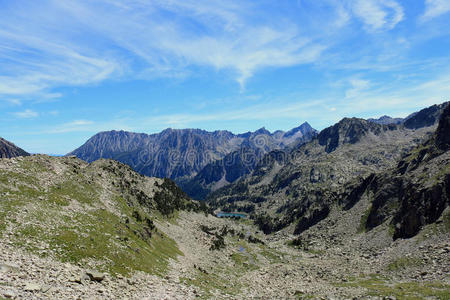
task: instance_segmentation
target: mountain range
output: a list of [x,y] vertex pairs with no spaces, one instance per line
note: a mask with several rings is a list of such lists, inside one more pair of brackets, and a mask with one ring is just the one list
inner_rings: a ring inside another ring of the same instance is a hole
[[135,170],[143,175],[174,179],[183,186],[192,188],[186,190],[192,196],[196,198],[203,198],[208,191],[222,185],[232,182],[251,171],[254,165],[262,155],[272,150],[293,146],[297,144],[307,142],[317,133],[307,122],[287,132],[280,131],[270,132],[264,128],[255,131],[236,135],[228,131],[216,131],[212,132],[196,129],[167,129],[157,134],[147,135],[149,134],[120,131],[101,132],[95,135],[80,147],[68,154],[89,162],[102,158],[113,159],[129,165]]
[[[335,204],[343,205],[344,209],[351,208],[365,191],[364,185],[368,185],[376,174],[395,168],[397,163],[421,147],[432,137],[441,116],[448,102],[421,110],[400,124],[380,124],[356,118],[345,118],[336,124],[321,131],[312,141],[288,151],[274,151],[265,155],[252,173],[235,182],[208,195],[208,202],[215,207],[228,211],[244,211],[252,214],[255,221],[265,233],[269,233],[293,225],[295,234],[299,234],[327,217]],[[391,175],[385,182],[396,182]],[[398,185],[390,189],[398,193]],[[385,197],[388,192],[383,190],[379,192]],[[374,224],[369,217],[369,227]]]

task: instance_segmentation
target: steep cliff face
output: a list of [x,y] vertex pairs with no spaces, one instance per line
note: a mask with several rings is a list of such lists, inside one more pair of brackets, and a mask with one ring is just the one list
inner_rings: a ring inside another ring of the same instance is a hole
[[20,156],[26,156],[31,155],[19,147],[18,147],[12,143],[2,138],[0,138],[0,158],[10,158]]

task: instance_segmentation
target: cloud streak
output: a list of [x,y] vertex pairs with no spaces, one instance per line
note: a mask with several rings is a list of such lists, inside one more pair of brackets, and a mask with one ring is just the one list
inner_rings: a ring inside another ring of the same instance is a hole
[[400,4],[395,1],[389,0],[357,0],[350,3],[354,13],[366,26],[370,30],[386,30],[394,28],[399,22],[403,20],[404,16],[404,12],[403,8]]
[[[48,0],[37,2],[19,0],[5,4],[0,22],[0,96],[49,95],[54,87],[96,84],[107,79],[138,78],[151,79],[159,77],[185,77],[197,72],[199,68],[215,69],[236,80],[242,88],[253,75],[262,69],[286,67],[315,63],[321,59],[324,52],[329,51],[339,36],[338,29],[348,25],[351,18],[358,18],[370,30],[388,30],[394,28],[404,17],[403,8],[395,0],[324,1],[328,11],[326,16],[330,21],[318,22],[301,8],[293,15],[284,14],[277,5],[264,1],[257,5],[256,2],[207,0],[123,1],[108,0],[90,1],[64,1]],[[320,7],[312,1],[309,5]]]
[[432,19],[450,12],[450,2],[446,0],[425,0],[425,4],[426,8],[424,13],[421,18],[422,21],[428,21]]
[[25,110],[20,112],[16,112],[12,113],[15,117],[22,119],[28,119],[35,118],[39,116],[39,113],[29,109],[27,109]]

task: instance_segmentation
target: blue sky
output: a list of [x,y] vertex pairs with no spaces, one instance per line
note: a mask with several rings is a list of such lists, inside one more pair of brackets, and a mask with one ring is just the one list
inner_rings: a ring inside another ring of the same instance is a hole
[[345,116],[376,117],[384,114],[403,116],[426,106],[450,100],[450,0],[323,0],[274,1],[158,0],[151,1],[137,0],[44,0],[40,1],[0,0],[0,135],[33,153],[63,154],[73,150],[98,131],[118,129],[150,133],[158,132],[168,127],[179,128],[226,129],[236,133],[260,128],[288,130],[307,120],[314,128],[323,129]]

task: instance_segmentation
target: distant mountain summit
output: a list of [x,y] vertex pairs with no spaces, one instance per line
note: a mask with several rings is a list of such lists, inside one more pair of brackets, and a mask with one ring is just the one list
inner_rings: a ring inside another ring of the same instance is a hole
[[384,125],[391,124],[401,124],[404,120],[404,118],[395,118],[385,115],[377,119],[371,118],[367,119],[367,121]]
[[2,138],[0,138],[0,158],[11,158],[19,156],[29,156],[30,154],[18,147],[12,143]]
[[148,135],[149,134],[120,131],[101,132],[93,136],[83,145],[67,155],[74,155],[83,160],[90,162],[103,158],[113,159],[127,164],[140,173],[149,176],[173,178],[193,175],[212,160],[220,159],[232,150],[237,149],[241,139],[228,131],[219,131],[209,132],[197,129],[166,129],[160,133]]

